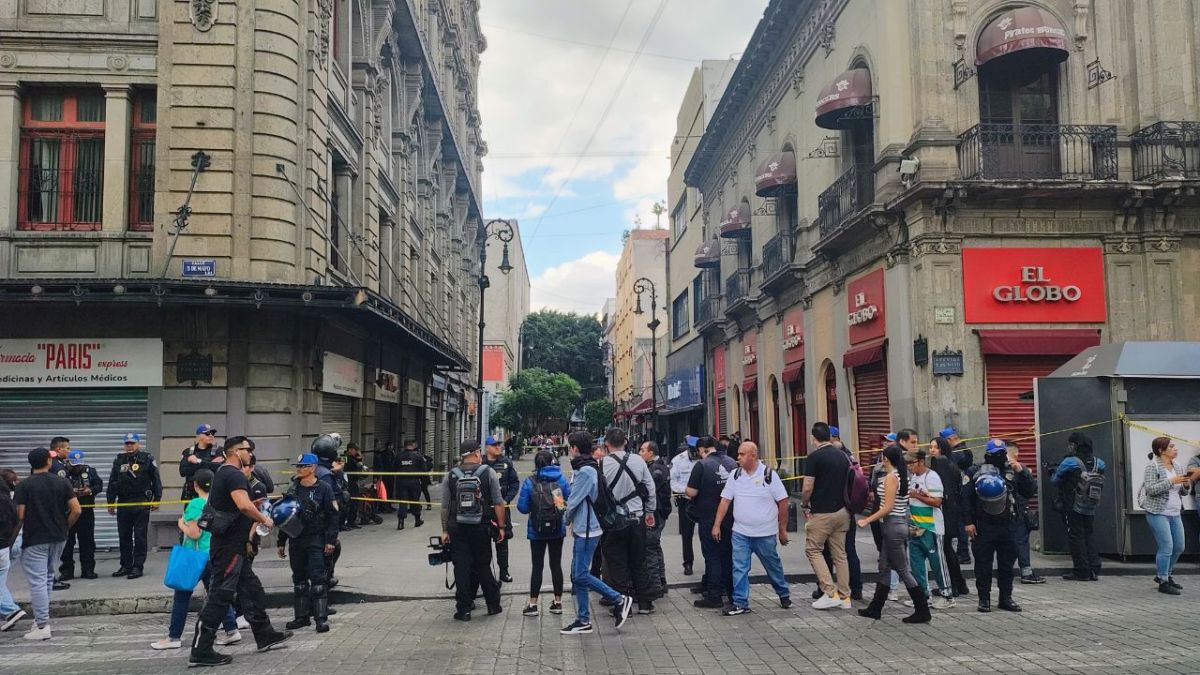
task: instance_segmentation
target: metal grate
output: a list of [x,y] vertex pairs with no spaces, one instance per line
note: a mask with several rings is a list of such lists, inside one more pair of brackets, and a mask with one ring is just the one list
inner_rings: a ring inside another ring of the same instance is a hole
[[1134,173],[1134,180],[1145,181],[1200,179],[1200,122],[1170,121],[1161,121],[1130,134]]
[[818,197],[819,221],[819,236],[824,239],[838,232],[847,221],[874,201],[874,172],[869,165],[855,165],[840,176]]
[[98,230],[101,222],[104,142],[101,135],[84,135],[74,132],[24,132],[22,137],[18,188],[20,229],[43,230]]
[[987,122],[973,127],[959,136],[958,159],[962,177],[968,180],[1116,180],[1118,167],[1117,156],[1117,127],[1112,125],[1070,125],[1027,123]]

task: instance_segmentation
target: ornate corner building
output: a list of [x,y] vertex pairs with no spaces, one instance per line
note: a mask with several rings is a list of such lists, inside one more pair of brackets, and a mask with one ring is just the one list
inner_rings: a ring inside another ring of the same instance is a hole
[[[66,435],[96,463],[120,449],[120,432],[143,430],[165,466],[174,463],[200,421],[255,437],[261,458],[277,461],[300,452],[317,432],[338,431],[368,451],[387,442],[418,441],[441,460],[475,422],[481,159],[486,153],[477,105],[478,68],[484,47],[476,0],[261,0],[249,3],[214,0],[160,3],[150,0],[0,0],[0,315],[0,465],[15,466],[33,442]],[[17,428],[3,422],[14,417],[35,421]]]
[[[704,269],[692,328],[705,338],[709,429],[759,439],[772,457],[804,456],[809,425],[818,420],[839,425],[850,446],[864,452],[880,448],[883,434],[908,425],[928,434],[952,423],[969,436],[1002,435],[1021,442],[1022,461],[1034,459],[1032,383],[1092,344],[1138,340],[1195,340],[1200,334],[1200,119],[1195,2],[1147,6],[1116,0],[922,0],[907,3],[860,0],[772,0],[744,52],[684,171],[687,191],[700,201],[680,213],[682,227],[701,229],[693,265]],[[671,257],[673,270],[694,255],[689,245]]]

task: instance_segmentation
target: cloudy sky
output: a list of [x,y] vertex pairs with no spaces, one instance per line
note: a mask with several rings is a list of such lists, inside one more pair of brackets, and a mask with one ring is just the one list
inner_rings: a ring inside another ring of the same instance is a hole
[[723,59],[740,56],[768,0],[484,0],[480,17],[488,43],[480,75],[480,108],[489,154],[484,160],[483,199],[487,218],[518,218],[532,282],[532,306],[596,314],[615,289],[614,268],[620,252],[622,230],[654,225],[653,202],[666,200],[669,152],[677,113],[687,83],[701,59]]

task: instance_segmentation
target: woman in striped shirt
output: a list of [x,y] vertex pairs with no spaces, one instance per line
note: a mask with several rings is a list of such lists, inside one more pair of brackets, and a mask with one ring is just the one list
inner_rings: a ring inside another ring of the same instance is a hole
[[874,596],[869,606],[859,610],[859,615],[878,620],[889,591],[887,580],[892,570],[896,571],[905,585],[915,608],[914,613],[902,620],[906,623],[924,623],[930,621],[928,598],[911,574],[907,547],[909,535],[909,496],[908,473],[902,448],[893,444],[882,452],[882,462],[886,473],[877,490],[878,510],[869,516],[858,520],[858,527],[865,527],[876,521],[882,521],[883,544],[880,551],[879,564],[879,578],[882,582],[877,582]]

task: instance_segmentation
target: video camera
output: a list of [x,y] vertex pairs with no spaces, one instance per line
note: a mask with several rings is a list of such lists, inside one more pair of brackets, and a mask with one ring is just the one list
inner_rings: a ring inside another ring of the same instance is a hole
[[448,545],[442,543],[441,538],[437,536],[430,536],[427,548],[434,550],[428,556],[429,566],[435,566],[442,565],[451,562],[449,549]]

